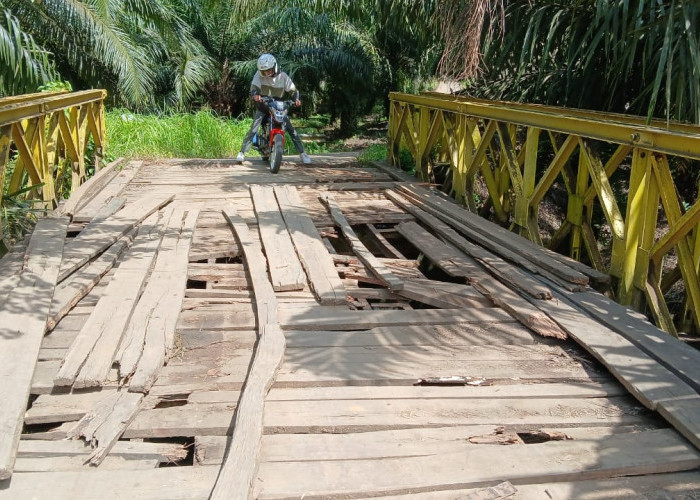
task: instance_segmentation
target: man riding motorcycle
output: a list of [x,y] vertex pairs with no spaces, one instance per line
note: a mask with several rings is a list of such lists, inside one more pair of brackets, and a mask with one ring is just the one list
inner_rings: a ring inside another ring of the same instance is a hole
[[[267,53],[261,55],[257,62],[257,70],[251,82],[251,97],[255,104],[255,113],[252,125],[244,138],[243,143],[236,159],[242,162],[245,158],[245,154],[250,149],[253,137],[268,113],[266,106],[262,103],[262,96],[269,96],[281,99],[290,95],[298,108],[301,104],[298,91],[290,77],[284,72],[279,70],[276,59],[273,55]],[[286,116],[285,129],[300,154],[300,158],[304,164],[310,164],[311,160],[305,151],[303,144],[290,119]]]

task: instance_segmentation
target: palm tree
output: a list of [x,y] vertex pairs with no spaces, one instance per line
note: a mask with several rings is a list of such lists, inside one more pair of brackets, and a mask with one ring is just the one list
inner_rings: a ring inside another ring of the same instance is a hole
[[504,33],[482,30],[483,73],[468,90],[483,96],[639,114],[690,121],[700,124],[700,3],[681,0],[660,2],[653,0],[578,0],[567,2],[556,0],[533,0],[529,2],[507,2],[503,18],[485,17],[485,25],[502,23]]
[[0,7],[5,22],[0,25],[0,96],[17,94],[32,91],[42,84],[55,77],[55,71],[49,59],[49,55],[35,42],[32,36],[23,30],[18,19],[0,2]]
[[74,87],[102,87],[110,89],[114,101],[137,107],[142,107],[154,103],[156,91],[166,92],[167,102],[181,102],[193,96],[210,68],[210,61],[202,49],[191,36],[188,27],[173,13],[169,1],[133,0],[44,0],[40,2],[28,2],[24,0],[4,0],[5,4],[37,42],[51,52],[59,71],[64,78],[74,81]]

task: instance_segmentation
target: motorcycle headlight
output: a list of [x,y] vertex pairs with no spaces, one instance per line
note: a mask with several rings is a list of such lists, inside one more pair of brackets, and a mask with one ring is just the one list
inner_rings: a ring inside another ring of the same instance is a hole
[[276,121],[280,122],[284,120],[287,113],[286,110],[279,110],[275,109],[274,112],[274,116]]

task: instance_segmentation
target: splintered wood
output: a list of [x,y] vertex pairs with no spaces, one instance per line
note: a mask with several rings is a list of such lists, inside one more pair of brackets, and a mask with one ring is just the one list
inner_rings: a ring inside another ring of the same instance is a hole
[[260,498],[578,498],[602,491],[609,497],[685,497],[700,490],[700,355],[587,286],[588,281],[604,284],[608,278],[583,265],[545,250],[464,210],[441,194],[383,165],[359,168],[352,155],[317,156],[309,167],[286,159],[276,176],[259,160],[170,160],[128,163],[121,171],[106,168],[61,208],[68,217],[41,219],[26,249],[18,248],[0,263],[0,499],[128,497],[151,499]]

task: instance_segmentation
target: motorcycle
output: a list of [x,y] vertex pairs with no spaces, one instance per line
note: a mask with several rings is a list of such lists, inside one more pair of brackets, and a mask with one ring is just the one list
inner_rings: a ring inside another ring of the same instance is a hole
[[285,141],[285,120],[288,114],[289,109],[294,103],[294,101],[288,100],[280,100],[267,96],[262,96],[262,102],[267,106],[269,113],[264,119],[258,131],[253,138],[252,145],[261,155],[263,160],[269,162],[269,166],[271,173],[278,173],[281,164]]

